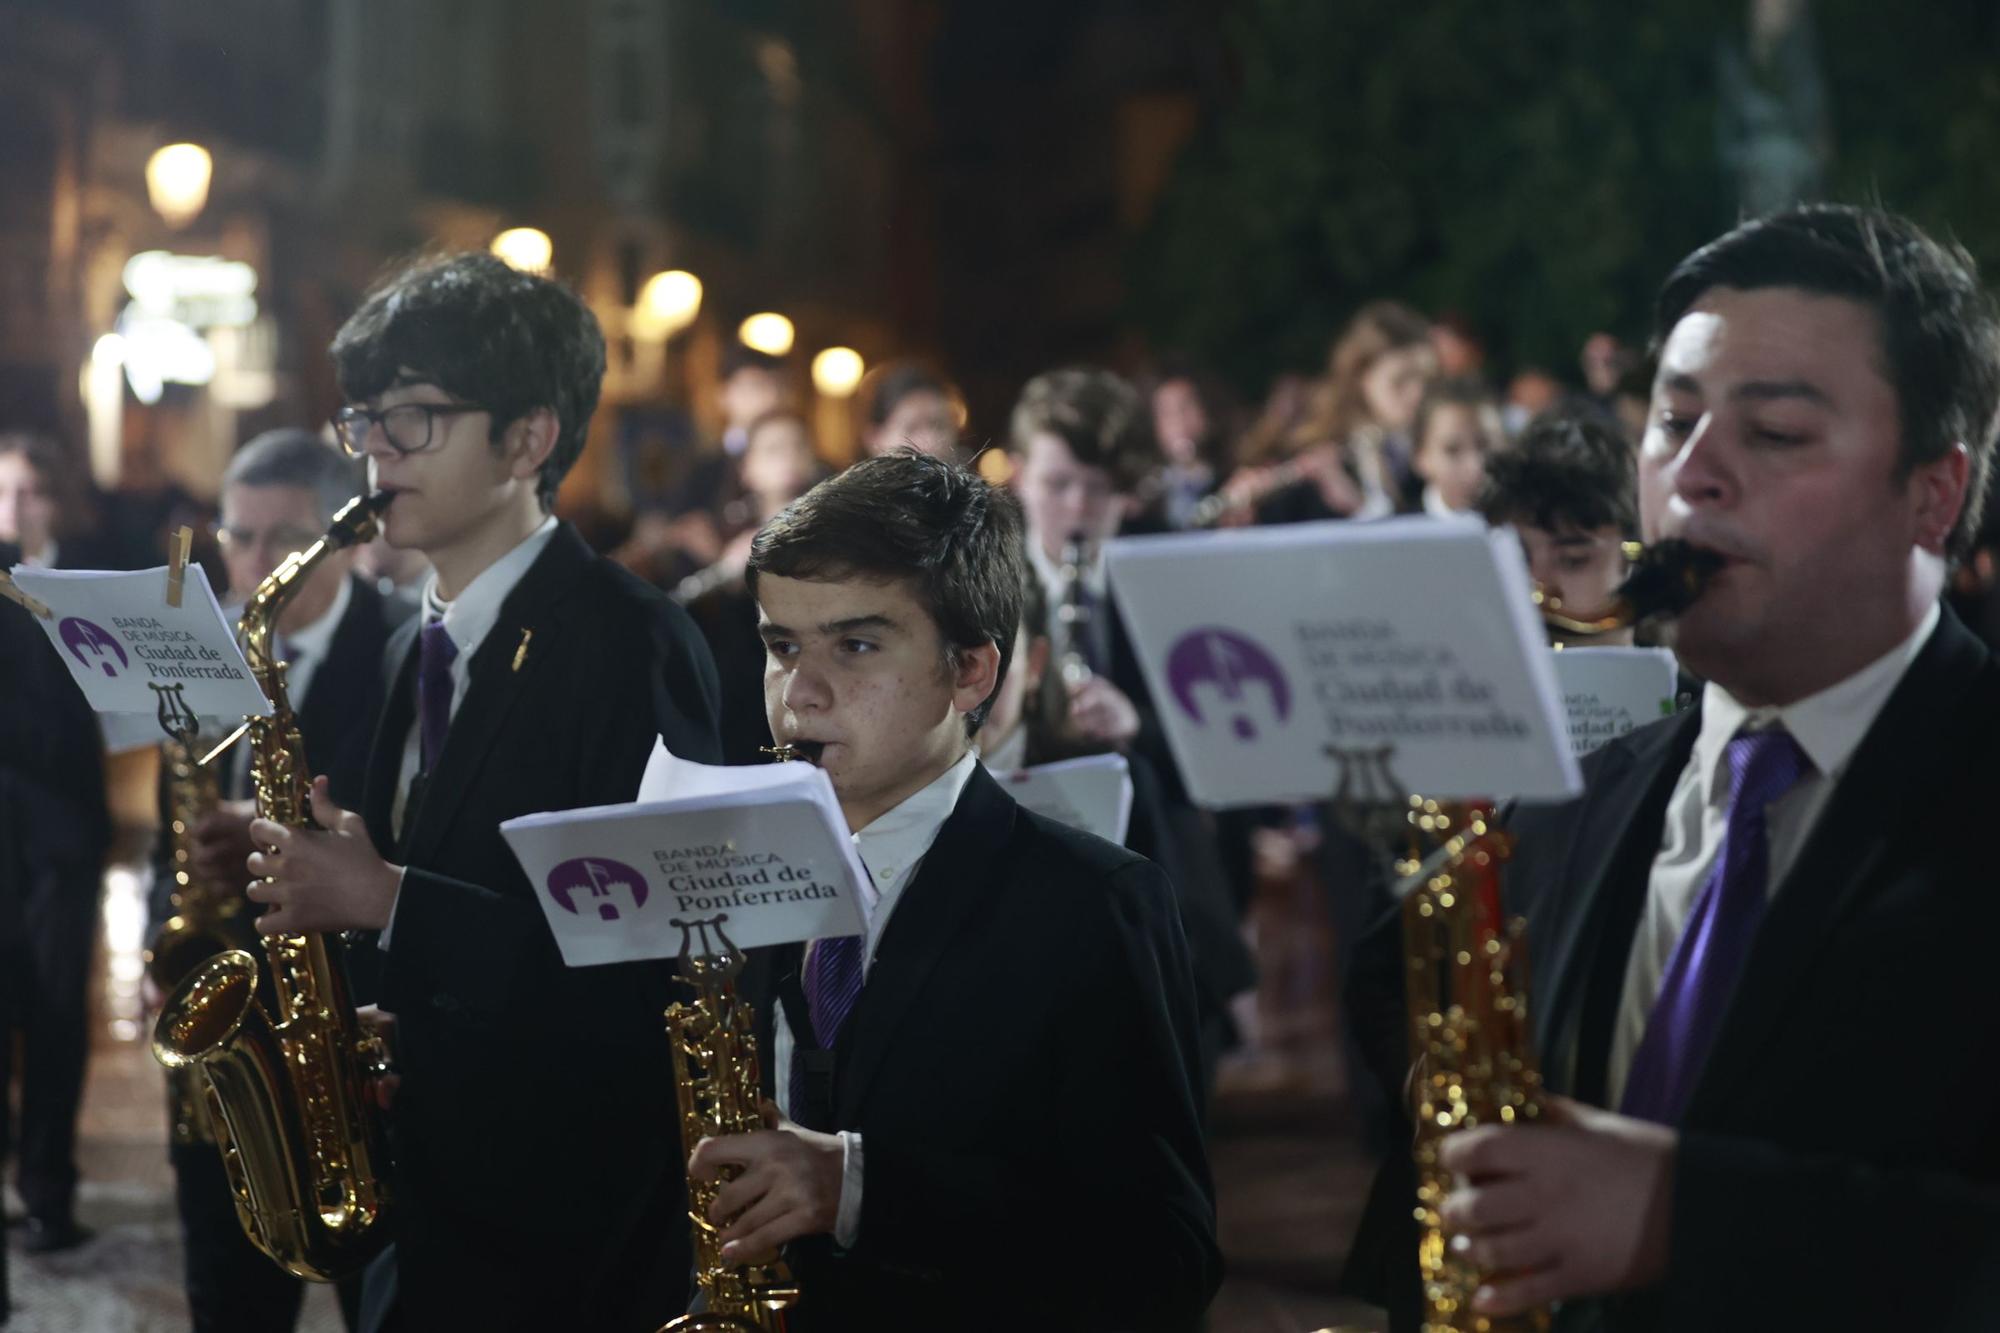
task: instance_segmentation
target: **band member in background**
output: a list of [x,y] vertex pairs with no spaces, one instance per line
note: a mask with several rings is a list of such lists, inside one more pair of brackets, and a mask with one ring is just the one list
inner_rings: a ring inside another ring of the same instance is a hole
[[914,362],[887,362],[868,372],[857,396],[862,408],[862,445],[870,457],[908,446],[939,458],[955,460],[960,457],[960,440],[966,417],[965,401],[956,386]]
[[1464,377],[1434,380],[1427,386],[1414,418],[1411,468],[1422,485],[1417,511],[1436,517],[1449,517],[1472,513],[1488,460],[1507,445],[1498,402],[1480,379]]
[[864,461],[814,489],[760,533],[749,566],[769,661],[764,683],[773,733],[828,772],[872,881],[866,934],[776,951],[773,1062],[781,1125],[697,1145],[689,1170],[705,1179],[741,1167],[715,1202],[729,1261],[788,1244],[803,1294],[795,1323],[803,1330],[920,1327],[941,1317],[955,1328],[1193,1329],[1219,1281],[1212,1194],[1197,1097],[1195,991],[1172,893],[1158,868],[1122,848],[1019,809],[970,748],[1008,666],[1020,620],[1021,526],[1016,502],[967,470],[908,450]]
[[[1532,420],[1513,444],[1489,458],[1477,502],[1478,513],[1492,526],[1512,526],[1519,536],[1533,580],[1575,617],[1586,619],[1604,614],[1628,569],[1622,545],[1639,533],[1633,449],[1597,416],[1582,412],[1547,414]],[[1622,630],[1590,640],[1607,646],[1632,643],[1632,630]],[[1561,631],[1551,631],[1553,639],[1565,640]]]
[[[409,603],[382,597],[371,581],[353,572],[351,551],[332,554],[312,572],[279,621],[277,655],[288,664],[288,687],[312,772],[327,775],[331,799],[346,808],[359,806],[366,774],[369,739],[383,701],[383,655],[390,634],[414,609]],[[364,470],[338,448],[306,430],[269,431],[249,441],[232,458],[222,478],[219,542],[228,573],[230,600],[241,603],[282,562],[323,535],[336,511],[365,488]],[[195,1333],[261,1333],[295,1326],[303,1285],[276,1265],[245,1237],[217,1149],[208,1142],[171,1143],[178,1209],[183,1226],[186,1292]],[[194,823],[193,871],[206,885],[244,891],[253,812],[246,747],[236,746],[218,759],[224,801]],[[379,979],[379,951],[371,947],[348,950],[357,1002],[372,1002]],[[170,876],[156,873],[153,928],[169,915]],[[359,1281],[340,1284],[343,1311],[355,1327],[360,1289]]]
[[[2000,414],[2000,321],[1968,255],[1879,210],[1814,205],[1751,221],[1688,256],[1667,279],[1656,309],[1659,367],[1639,468],[1640,513],[1648,540],[1679,538],[1723,557],[1721,571],[1670,630],[1681,663],[1709,682],[1697,708],[1609,743],[1586,759],[1584,796],[1517,813],[1506,894],[1530,919],[1535,1035],[1554,1103],[1546,1124],[1475,1129],[1446,1139],[1442,1161],[1464,1181],[1443,1212],[1467,1260],[1489,1274],[1475,1308],[1492,1316],[1558,1300],[1561,1329],[1988,1328],[1994,1257],[2000,1250],[2000,1119],[1986,1090],[2000,1038],[1978,1015],[1990,1006],[1990,933],[1979,928],[1993,861],[1983,833],[2000,798],[2000,666],[1939,600],[1947,569],[1976,532]],[[1416,1243],[1410,1239],[1383,1294],[1414,1316]],[[1377,979],[1401,977],[1394,943]],[[1401,1076],[1386,1036],[1377,1064]],[[1381,1217],[1409,1221],[1408,1195]]]
[[691,622],[661,593],[597,555],[550,513],[559,483],[579,455],[604,373],[604,342],[596,319],[568,288],[476,253],[428,261],[399,273],[373,292],[337,335],[332,350],[348,406],[337,419],[343,442],[369,459],[372,485],[395,496],[382,520],[390,544],[422,550],[434,568],[419,616],[391,641],[388,698],[375,736],[362,812],[349,812],[316,781],[312,811],[323,832],[253,824],[252,897],[273,906],[258,925],[269,931],[371,929],[383,932],[381,1007],[395,1015],[396,1303],[380,1312],[388,1266],[371,1269],[367,1325],[403,1327],[652,1329],[684,1305],[690,1260],[663,1007],[671,1001],[671,962],[566,969],[528,883],[497,829],[515,815],[631,800],[657,735],[675,755],[712,763],[718,756],[714,665]]
[[[76,1248],[93,1234],[76,1220],[76,1130],[89,1044],[88,989],[104,859],[111,836],[100,734],[93,712],[63,666],[24,610],[6,601],[0,612],[19,626],[10,640],[9,688],[0,691],[0,765],[13,792],[24,882],[17,887],[21,932],[0,964],[0,985],[14,990],[11,1024],[0,1032],[0,1102],[5,1104],[19,1036],[20,1102],[17,1185],[27,1210],[25,1248],[35,1254]],[[65,499],[81,493],[63,482],[76,474],[58,444],[44,435],[0,432],[0,543],[13,546],[21,562],[54,567],[88,559],[81,533],[65,526]]]

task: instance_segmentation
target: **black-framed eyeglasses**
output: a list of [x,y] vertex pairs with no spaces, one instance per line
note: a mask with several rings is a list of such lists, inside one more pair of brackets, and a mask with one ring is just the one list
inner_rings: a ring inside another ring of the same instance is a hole
[[475,404],[442,404],[411,403],[396,405],[377,411],[351,406],[343,408],[334,414],[333,424],[341,444],[350,455],[362,456],[370,427],[379,425],[388,444],[399,454],[412,454],[429,448],[435,441],[434,421],[438,417],[482,412],[488,409]]

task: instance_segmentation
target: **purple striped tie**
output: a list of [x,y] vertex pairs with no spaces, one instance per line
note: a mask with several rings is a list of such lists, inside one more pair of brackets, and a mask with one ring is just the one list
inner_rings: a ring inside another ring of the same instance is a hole
[[804,1117],[817,1112],[805,1106],[806,1068],[801,1054],[813,1038],[821,1049],[832,1050],[841,1028],[858,999],[863,985],[863,936],[848,936],[815,940],[810,947],[802,979],[812,1034],[795,1034],[795,1050],[790,1082],[790,1117],[805,1124]]
[[1726,747],[1731,786],[1726,827],[1720,852],[1671,957],[1628,1076],[1620,1108],[1623,1113],[1664,1124],[1677,1124],[1705,1063],[1766,906],[1769,868],[1767,810],[1812,770],[1811,762],[1788,732],[1776,727],[1758,732],[1740,732]]
[[419,678],[420,741],[421,767],[425,773],[431,772],[444,743],[449,726],[454,687],[450,669],[459,651],[439,617],[431,617],[423,628],[420,643]]

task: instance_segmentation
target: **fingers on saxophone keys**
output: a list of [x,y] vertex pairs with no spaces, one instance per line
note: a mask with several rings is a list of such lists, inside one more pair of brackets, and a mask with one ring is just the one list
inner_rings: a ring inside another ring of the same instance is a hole
[[1454,1237],[1450,1245],[1454,1254],[1483,1273],[1514,1273],[1546,1266],[1552,1259],[1551,1248],[1546,1239],[1532,1227],[1475,1236],[1461,1234]]

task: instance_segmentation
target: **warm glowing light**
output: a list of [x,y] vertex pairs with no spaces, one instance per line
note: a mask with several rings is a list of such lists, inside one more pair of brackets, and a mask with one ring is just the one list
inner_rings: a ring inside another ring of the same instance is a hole
[[199,215],[205,206],[212,178],[213,164],[209,151],[193,143],[178,143],[162,147],[153,153],[144,171],[151,206],[173,228],[183,227]]
[[93,345],[91,356],[91,365],[101,368],[106,367],[117,368],[123,365],[125,354],[123,337],[115,332],[101,335]]
[[788,354],[794,344],[795,332],[792,322],[783,315],[771,312],[763,312],[752,315],[744,320],[739,330],[739,340],[747,347],[770,356],[781,357]]
[[643,335],[661,338],[669,337],[692,324],[698,314],[703,294],[703,284],[694,274],[681,270],[670,270],[653,275],[642,288],[634,316],[634,330]]
[[865,364],[860,354],[851,348],[837,346],[824,349],[814,357],[811,367],[813,383],[819,392],[829,397],[843,398],[853,395],[864,376]]
[[552,262],[553,250],[552,240],[547,233],[533,227],[518,227],[503,231],[494,238],[490,245],[491,252],[515,269],[533,273],[542,273],[548,270]]

